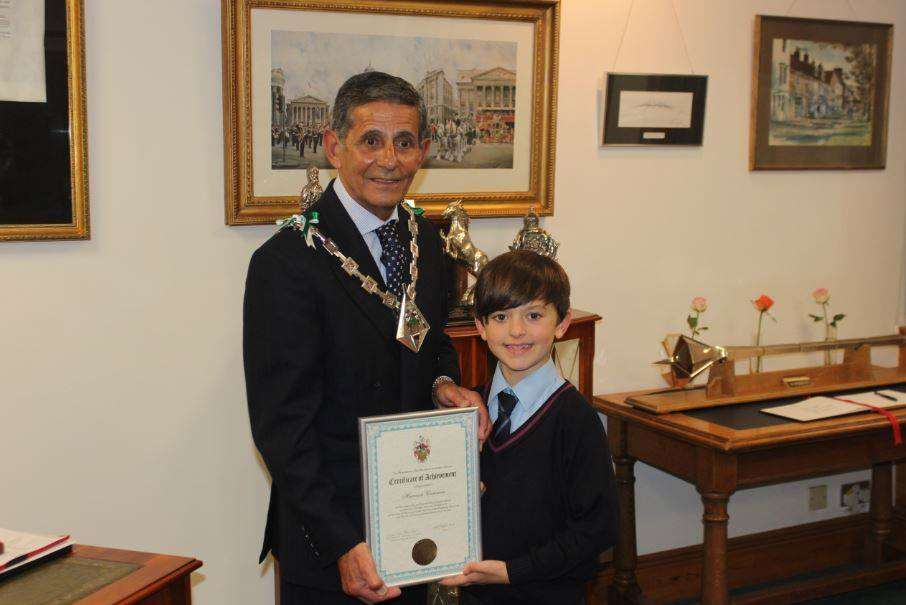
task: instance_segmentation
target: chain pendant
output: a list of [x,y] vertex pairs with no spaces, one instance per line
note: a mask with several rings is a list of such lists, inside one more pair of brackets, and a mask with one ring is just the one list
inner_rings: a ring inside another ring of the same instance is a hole
[[399,342],[414,352],[418,353],[428,334],[430,327],[423,315],[414,302],[409,300],[406,292],[404,292],[403,297],[400,303],[400,311],[397,329],[396,337]]

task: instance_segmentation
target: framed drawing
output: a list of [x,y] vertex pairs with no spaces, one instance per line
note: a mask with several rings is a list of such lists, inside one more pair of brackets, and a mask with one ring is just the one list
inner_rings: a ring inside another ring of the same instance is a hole
[[763,16],[757,16],[755,26],[753,93],[750,140],[750,170],[785,169],[861,169],[885,167],[887,136],[893,25],[884,24]]
[[707,76],[685,75],[608,73],[606,78],[605,107],[601,145],[702,145],[707,81]]
[[372,68],[406,78],[422,93],[428,112],[432,147],[408,194],[436,218],[450,201],[461,198],[470,216],[520,216],[534,205],[541,214],[552,215],[559,14],[559,0],[511,0],[488,3],[436,0],[222,0],[226,224],[236,225],[272,222],[296,211],[307,166],[314,165],[321,169],[322,186],[335,175],[322,150],[323,131],[330,123],[332,106],[338,88],[349,76]]
[[0,66],[0,213],[0,240],[89,239],[88,174],[84,48],[83,0],[48,0],[40,2],[0,2],[0,37],[11,59]]

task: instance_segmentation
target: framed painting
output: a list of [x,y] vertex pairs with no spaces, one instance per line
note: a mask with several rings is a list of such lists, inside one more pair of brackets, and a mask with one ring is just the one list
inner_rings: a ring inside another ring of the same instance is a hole
[[89,239],[88,171],[84,47],[83,0],[45,0],[37,2],[0,2],[0,39],[4,44],[0,70],[0,216],[0,240]]
[[791,169],[880,169],[885,167],[887,138],[893,25],[886,24],[765,16],[757,16],[755,27],[753,93],[750,140],[750,170]]
[[702,145],[707,84],[708,76],[686,75],[607,73],[606,82],[604,122],[601,145]]
[[405,78],[419,90],[427,107],[431,143],[427,158],[407,194],[436,218],[450,201],[461,199],[470,216],[520,216],[534,206],[540,215],[553,213],[559,0],[510,0],[494,2],[465,2],[458,0],[222,0],[226,224],[233,225],[268,223],[295,212],[309,165],[319,168],[322,186],[336,175],[323,152],[323,131],[330,126],[332,107],[337,90],[349,76],[368,70],[384,71]]

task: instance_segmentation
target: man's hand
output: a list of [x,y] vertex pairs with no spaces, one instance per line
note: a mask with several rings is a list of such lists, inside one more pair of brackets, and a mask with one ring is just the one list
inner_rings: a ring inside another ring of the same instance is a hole
[[448,586],[466,586],[474,584],[509,584],[509,579],[506,565],[503,561],[495,560],[486,560],[478,562],[472,562],[467,564],[460,575],[446,578],[439,583]]
[[479,421],[478,433],[480,441],[486,440],[490,433],[491,429],[491,424],[486,406],[481,397],[477,392],[462,387],[450,382],[445,382],[438,386],[435,392],[435,399],[438,405],[442,407],[478,407]]
[[338,559],[338,565],[342,588],[345,594],[358,599],[365,603],[370,604],[384,601],[398,597],[402,593],[398,587],[388,588],[377,573],[375,564],[369,548],[365,542],[361,542],[347,552]]

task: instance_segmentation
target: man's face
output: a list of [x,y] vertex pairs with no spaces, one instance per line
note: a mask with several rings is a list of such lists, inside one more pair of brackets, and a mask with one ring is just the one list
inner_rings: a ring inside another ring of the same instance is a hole
[[329,130],[325,133],[324,148],[329,161],[337,170],[345,188],[355,201],[381,219],[387,219],[407,191],[427,152],[431,140],[418,141],[418,112],[416,107],[383,101],[376,101],[355,107],[350,114],[352,124],[344,140],[340,141],[336,132]]
[[554,339],[562,337],[569,326],[571,318],[570,313],[560,322],[554,305],[540,300],[535,300],[519,307],[491,313],[485,322],[475,319],[476,326],[481,336],[487,343],[489,348],[501,365],[501,370],[508,383],[512,386],[545,364],[549,360]]

